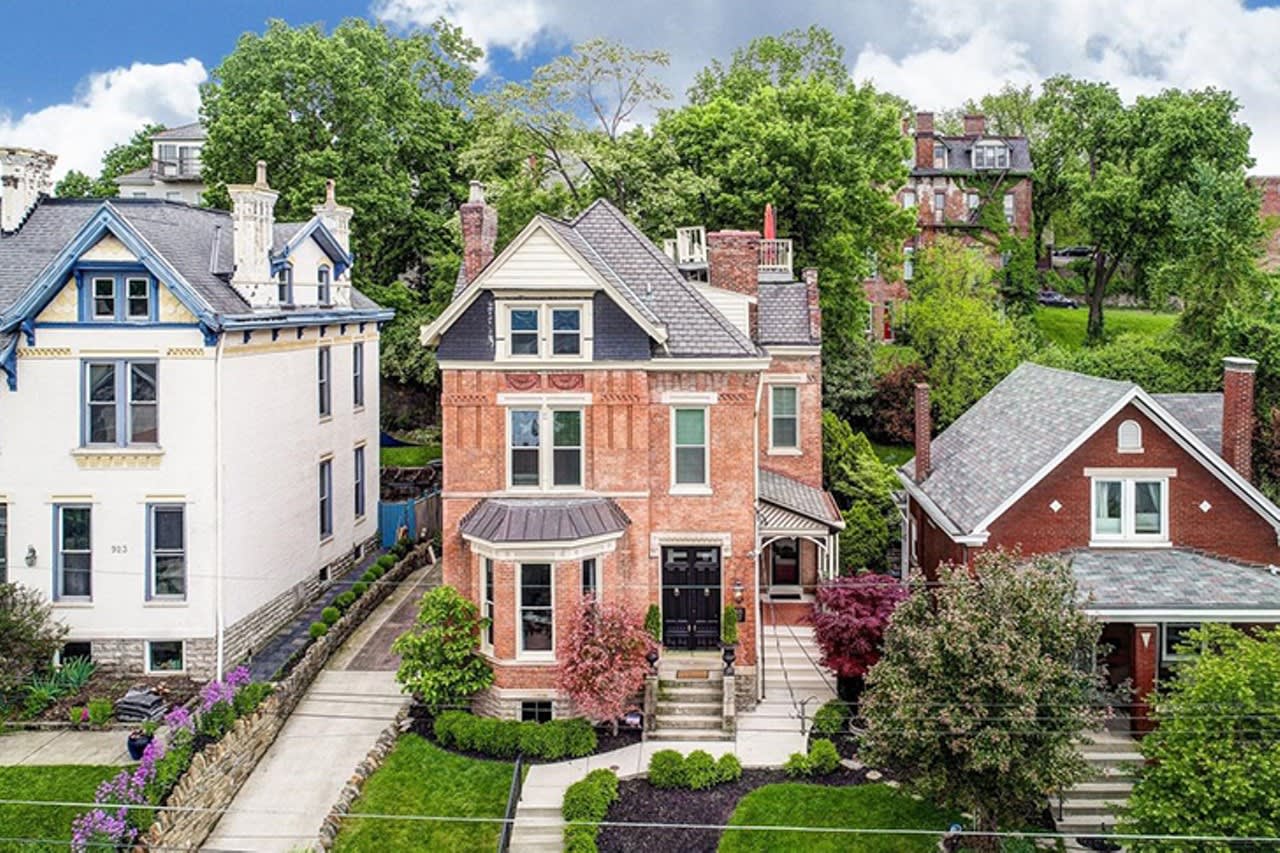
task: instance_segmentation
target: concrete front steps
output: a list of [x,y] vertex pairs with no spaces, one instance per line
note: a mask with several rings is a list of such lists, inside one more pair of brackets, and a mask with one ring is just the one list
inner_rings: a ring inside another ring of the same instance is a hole
[[760,633],[764,664],[762,670],[765,696],[755,709],[739,715],[737,723],[739,732],[799,732],[802,724],[802,708],[806,729],[816,710],[824,703],[835,698],[835,676],[818,665],[820,652],[813,637],[813,627],[765,625]]
[[516,814],[509,850],[513,853],[556,853],[563,850],[563,834],[565,825],[561,813],[563,792],[556,788],[533,788],[524,790]]
[[725,731],[722,663],[718,655],[700,654],[695,656],[672,655],[663,659],[659,667],[658,693],[654,716],[654,727],[647,732],[647,740],[683,741],[731,739],[732,734]]
[[1100,730],[1086,735],[1090,742],[1080,744],[1081,753],[1095,771],[1095,777],[1066,792],[1060,803],[1055,799],[1049,802],[1058,832],[1073,836],[1066,844],[1068,850],[1085,850],[1074,839],[1100,835],[1105,832],[1114,832],[1120,815],[1126,806],[1143,759],[1134,740],[1127,736]]

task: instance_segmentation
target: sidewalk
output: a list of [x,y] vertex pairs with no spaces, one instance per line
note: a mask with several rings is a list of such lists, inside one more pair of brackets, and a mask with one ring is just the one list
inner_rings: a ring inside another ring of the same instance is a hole
[[91,731],[60,729],[61,730],[17,731],[0,735],[0,766],[39,765],[123,765],[135,763],[128,756],[126,745],[127,730]]
[[414,614],[421,595],[439,580],[439,567],[426,567],[409,575],[335,654],[301,700],[273,744],[248,779],[202,848],[208,851],[283,851],[310,849],[325,818],[355,768],[408,700],[395,681],[396,658],[388,653],[389,645],[404,628],[405,613]]

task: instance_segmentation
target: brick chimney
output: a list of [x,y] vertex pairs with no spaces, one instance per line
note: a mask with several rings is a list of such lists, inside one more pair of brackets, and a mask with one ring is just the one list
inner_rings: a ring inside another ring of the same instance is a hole
[[[710,286],[732,291],[756,298],[759,292],[759,252],[761,233],[753,231],[725,230],[707,234],[706,241],[708,269],[708,282]],[[748,307],[749,323],[748,335],[755,341],[758,337],[758,303],[752,302]]]
[[984,136],[986,132],[986,127],[985,116],[982,114],[966,114],[963,119],[964,125],[964,136],[974,138]]
[[463,248],[463,269],[466,282],[472,282],[495,257],[497,233],[497,210],[486,204],[483,183],[471,180],[468,201],[460,207],[460,214]]
[[272,282],[270,255],[274,240],[274,206],[279,195],[267,184],[266,161],[258,160],[255,181],[252,185],[227,185],[232,204],[234,270],[231,281],[234,288],[255,308],[276,303],[276,292]]
[[1247,480],[1252,481],[1252,442],[1254,423],[1254,385],[1257,362],[1249,358],[1228,357],[1224,359],[1222,444],[1221,453],[1224,460]]
[[917,112],[916,117],[915,144],[915,168],[932,168],[934,163],[933,150],[935,140],[933,116],[932,112]]
[[806,293],[811,341],[820,341],[822,337],[822,320],[820,302],[820,294],[818,282],[818,270],[814,268],[805,268],[802,272],[802,277],[806,287]]
[[320,218],[328,229],[346,252],[350,253],[350,226],[353,215],[353,209],[348,206],[336,204],[334,179],[327,179],[326,184],[326,195],[324,203],[313,208],[314,214]]
[[915,387],[914,402],[915,479],[917,483],[923,482],[931,473],[931,443],[932,421],[929,385],[925,383],[917,383]]
[[0,232],[12,232],[18,230],[41,197],[51,194],[53,188],[52,171],[57,159],[55,155],[44,151],[22,148],[6,147],[0,149]]

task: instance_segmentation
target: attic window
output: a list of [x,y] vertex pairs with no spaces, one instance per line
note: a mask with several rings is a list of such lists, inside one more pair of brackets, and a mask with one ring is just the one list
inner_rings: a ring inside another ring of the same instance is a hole
[[974,170],[991,169],[1009,169],[1009,150],[1007,146],[998,142],[976,144],[973,149],[973,166]]
[[526,360],[546,359],[565,360],[589,360],[591,337],[587,332],[591,327],[590,302],[585,301],[540,303],[524,301],[508,303],[501,311],[502,326],[501,331],[507,342],[501,351],[506,358]]
[[946,160],[946,147],[944,143],[939,142],[935,142],[933,146],[933,168],[938,169],[945,169],[947,165]]
[[1126,420],[1119,425],[1118,432],[1118,453],[1143,453],[1141,425],[1133,420]]

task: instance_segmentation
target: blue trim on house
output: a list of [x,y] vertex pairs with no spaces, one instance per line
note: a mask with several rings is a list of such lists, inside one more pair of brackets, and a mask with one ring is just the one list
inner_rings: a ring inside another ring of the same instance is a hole
[[[188,517],[185,503],[175,502],[146,503],[146,533],[145,548],[146,554],[145,573],[145,600],[169,601],[171,602],[186,601],[189,588],[189,544]],[[157,595],[154,590],[154,578],[155,574],[154,553],[155,511],[164,509],[178,509],[182,511],[183,577],[184,594],[180,595]]]
[[[142,264],[113,262],[93,262],[83,264],[77,263],[73,268],[78,290],[78,318],[81,323],[100,325],[110,324],[138,326],[157,324],[159,315],[158,308],[159,282]],[[99,320],[94,312],[96,296],[94,292],[94,282],[103,279],[113,279],[113,320]],[[128,281],[142,279],[147,279],[148,314],[146,318],[131,318],[129,312]]]
[[0,353],[0,370],[6,374],[7,386],[11,392],[17,392],[17,350],[18,338],[14,337]]
[[349,311],[321,311],[295,314],[251,315],[230,315],[222,317],[222,328],[229,331],[250,328],[299,328],[307,326],[336,325],[344,322],[348,324],[360,322],[382,322],[391,320],[395,314],[393,309],[353,309]]
[[[157,442],[131,442],[131,436],[129,383],[132,377],[131,367],[138,364],[150,364],[156,366],[156,430],[158,438],[159,420],[159,388],[160,380],[159,361],[154,358],[102,358],[84,357],[80,361],[80,447],[148,447],[159,446]],[[90,365],[100,365],[113,364],[114,398],[116,431],[116,441],[112,443],[90,443],[88,414],[89,407],[88,369]]]
[[339,279],[346,270],[350,269],[354,262],[353,256],[342,248],[338,241],[324,224],[320,217],[314,217],[289,240],[279,253],[271,253],[271,271],[273,275],[288,264],[288,257],[307,239],[313,237],[334,263],[333,279]]
[[[140,328],[155,329],[204,329],[203,325],[199,323],[167,322],[146,323],[134,322],[113,322],[95,322],[91,324],[94,329],[127,329],[136,330]],[[40,329],[82,329],[85,324],[80,323],[57,321],[34,322],[33,328]]]

